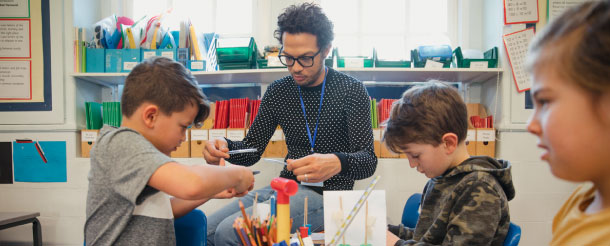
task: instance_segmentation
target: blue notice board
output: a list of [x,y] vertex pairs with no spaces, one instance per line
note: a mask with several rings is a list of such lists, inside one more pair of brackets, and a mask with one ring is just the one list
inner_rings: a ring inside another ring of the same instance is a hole
[[[66,182],[67,178],[66,163],[67,165],[66,152],[66,141],[42,141],[38,142],[43,154],[41,155],[35,146],[36,142],[28,143],[18,143],[14,140],[13,145],[13,154],[14,178],[16,182]],[[44,162],[42,155],[46,158],[47,162]]]

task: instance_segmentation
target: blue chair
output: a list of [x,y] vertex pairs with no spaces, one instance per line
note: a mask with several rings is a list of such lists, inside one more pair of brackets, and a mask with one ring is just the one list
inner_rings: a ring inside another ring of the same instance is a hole
[[174,220],[175,233],[176,237],[176,246],[205,246],[207,242],[207,220],[206,216],[200,209],[195,209],[190,212],[184,216]]
[[510,222],[509,229],[503,245],[506,246],[517,246],[520,240],[521,234],[521,230],[520,226],[517,225],[512,222]]
[[[419,217],[419,208],[420,208],[422,193],[415,193],[409,197],[404,207],[402,217],[401,223],[405,226],[411,228],[415,228]],[[517,225],[510,221],[509,229],[503,245],[506,246],[517,246],[520,240],[521,234],[521,228]]]
[[416,225],[419,217],[419,210],[421,202],[422,194],[420,193],[415,193],[409,197],[404,207],[402,217],[401,223],[405,226],[411,228],[415,228]]

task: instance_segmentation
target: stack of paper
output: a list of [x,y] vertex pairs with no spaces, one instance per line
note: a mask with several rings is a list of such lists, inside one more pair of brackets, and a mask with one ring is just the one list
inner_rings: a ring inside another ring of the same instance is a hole
[[384,122],[389,118],[391,110],[392,105],[395,100],[396,102],[396,99],[381,99],[378,107],[379,109],[379,123],[383,123]]
[[248,98],[242,98],[238,99],[230,99],[230,119],[229,128],[245,128],[246,126],[247,113],[248,108],[249,100]]
[[250,127],[256,117],[257,114],[260,107],[261,101],[262,100],[252,100],[250,106],[249,124]]
[[121,125],[122,117],[120,102],[104,102],[102,103],[103,115],[103,124],[109,125],[111,126],[118,127]]
[[85,105],[86,121],[86,125],[87,129],[99,129],[101,128],[103,123],[102,120],[102,104],[95,102],[86,102]]

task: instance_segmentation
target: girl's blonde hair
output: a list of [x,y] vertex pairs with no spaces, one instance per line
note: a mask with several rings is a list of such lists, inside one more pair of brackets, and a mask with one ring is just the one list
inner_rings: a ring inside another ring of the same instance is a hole
[[567,10],[561,15],[555,19],[536,35],[530,46],[526,66],[530,72],[537,73],[544,69],[548,69],[575,84],[591,94],[594,101],[599,99],[602,94],[610,90],[610,0],[601,0],[603,1],[586,2],[576,7]]

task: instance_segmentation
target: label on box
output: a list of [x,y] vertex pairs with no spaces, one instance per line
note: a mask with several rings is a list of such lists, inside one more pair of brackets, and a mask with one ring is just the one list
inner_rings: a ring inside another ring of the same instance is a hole
[[344,60],[346,69],[347,68],[363,68],[364,66],[364,58],[345,58]]
[[97,131],[81,131],[81,141],[84,142],[95,142],[95,141],[97,138]]
[[277,56],[268,56],[267,59],[267,67],[285,67],[280,61],[279,57]]
[[495,130],[491,129],[489,130],[477,130],[476,139],[481,142],[491,142],[495,141]]
[[472,142],[476,140],[476,130],[472,129],[468,129],[467,132],[466,141]]
[[203,70],[204,68],[204,62],[202,61],[191,61],[191,68],[189,69],[194,70]]
[[244,139],[245,135],[245,131],[242,129],[228,129],[227,132],[227,139],[234,141],[241,141]]
[[154,51],[143,51],[143,59],[146,59],[156,56],[156,52]]
[[470,62],[470,68],[478,68],[476,69],[484,68],[488,68],[488,61],[479,61],[475,62]]
[[123,70],[129,70],[129,71],[133,69],[138,63],[139,62],[124,62],[123,65]]
[[375,141],[381,141],[381,132],[383,132],[379,129],[373,129],[374,142]]
[[208,130],[200,130],[192,129],[191,132],[191,139],[194,141],[203,140],[207,141],[208,139]]
[[174,52],[172,51],[162,51],[161,54],[162,57],[165,57],[173,60],[174,58]]
[[212,140],[218,138],[222,138],[226,137],[226,129],[210,129],[209,132],[209,139]]
[[271,138],[271,141],[280,141],[284,140],[283,133],[283,131],[278,129],[277,128]]
[[426,60],[425,67],[423,68],[443,68],[443,63],[434,61],[432,60]]

